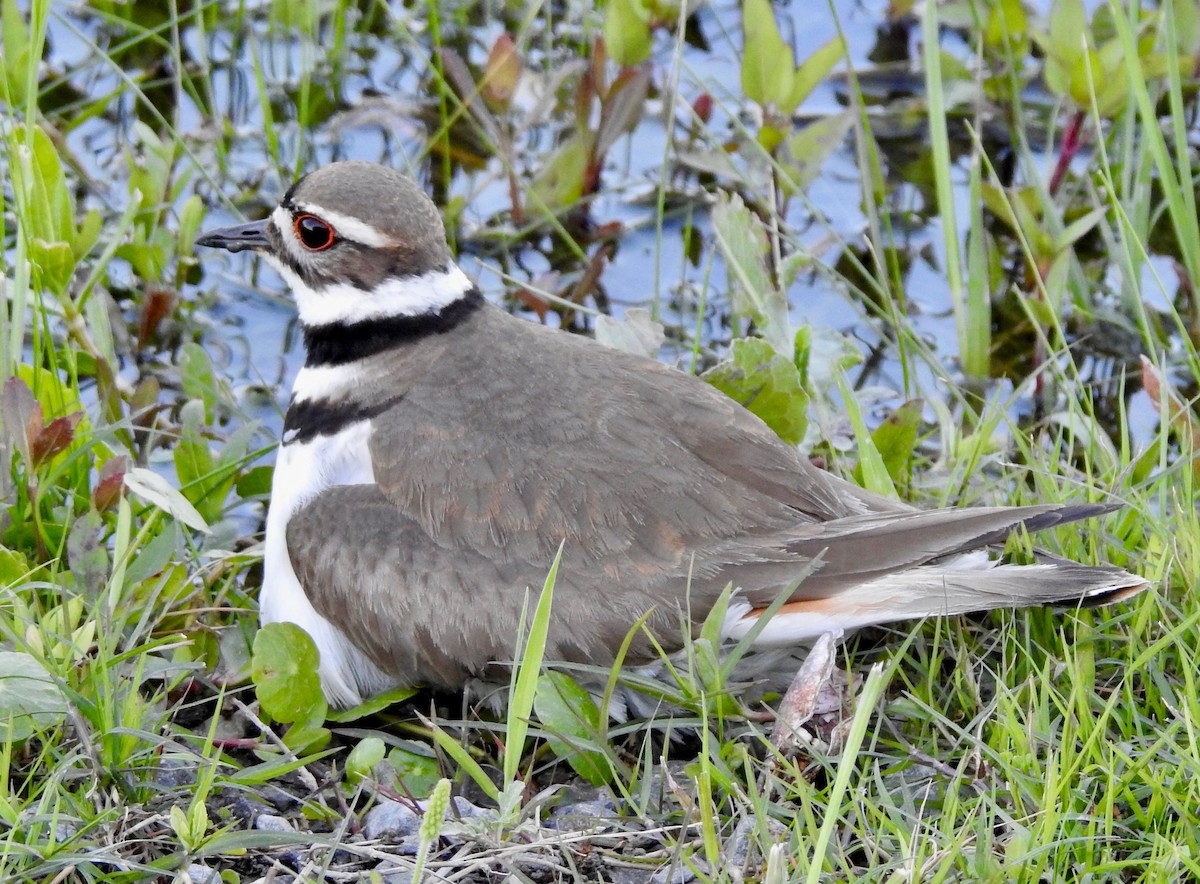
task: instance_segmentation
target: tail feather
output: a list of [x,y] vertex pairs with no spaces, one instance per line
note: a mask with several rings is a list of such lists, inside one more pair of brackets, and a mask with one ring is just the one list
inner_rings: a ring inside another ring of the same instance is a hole
[[[943,565],[928,565],[874,579],[850,590],[819,598],[797,598],[784,604],[760,633],[755,643],[768,646],[792,644],[840,629],[846,631],[897,621],[1009,608],[1049,605],[1074,607],[1103,605],[1125,599],[1148,587],[1149,581],[1114,567],[1085,565],[1065,560],[1031,565],[986,564],[972,568],[953,562]],[[729,613],[724,630],[728,637],[736,640],[747,633],[766,609],[745,603]]]
[[1003,543],[1012,532],[1022,527],[1032,533],[1062,524],[1101,515],[1113,508],[1103,504],[1017,506],[1013,507],[979,507],[869,514],[803,527],[784,542],[788,552],[810,558],[820,555],[822,564],[818,572],[797,589],[797,597],[823,597],[926,564],[947,560],[971,551]]

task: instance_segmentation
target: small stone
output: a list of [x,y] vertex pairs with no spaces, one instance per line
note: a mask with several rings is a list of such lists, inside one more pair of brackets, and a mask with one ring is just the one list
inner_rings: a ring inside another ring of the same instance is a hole
[[559,806],[555,808],[546,821],[545,827],[562,831],[581,831],[610,825],[618,816],[616,806],[611,801],[584,801]]
[[272,806],[260,800],[256,796],[239,791],[235,793],[223,796],[228,801],[224,805],[224,809],[244,825],[249,826],[255,818]]
[[285,818],[269,814],[259,814],[255,820],[255,828],[263,831],[274,832],[290,832],[294,831],[292,824]]
[[414,884],[413,869],[397,866],[389,865],[386,867],[380,867],[375,870],[379,875],[384,884]]
[[194,762],[173,758],[164,759],[155,776],[155,780],[157,784],[168,789],[180,788],[195,785],[198,765]]
[[218,872],[203,865],[198,863],[191,863],[185,870],[180,880],[192,884],[220,884],[220,876]]
[[[760,851],[769,850],[770,844],[755,844],[754,837],[758,822],[753,815],[740,820],[733,833],[725,843],[723,852],[726,858],[726,868],[739,871],[746,869],[753,848],[757,860],[761,855]],[[767,830],[774,843],[786,843],[788,838],[788,828],[777,820],[768,818],[766,824]]]
[[[494,810],[478,806],[461,796],[456,796],[451,799],[451,807],[446,816],[447,819],[495,818],[496,814]],[[417,802],[418,806],[424,811],[427,802]]]
[[279,811],[287,811],[297,808],[302,802],[292,793],[274,784],[268,784],[259,791],[259,797],[266,800]]
[[[80,820],[69,818],[64,815],[57,815],[53,817],[54,823],[54,839],[56,843],[64,843],[75,837],[80,829]],[[21,812],[20,816],[22,828],[28,828],[34,826],[43,826],[51,819],[36,812],[30,808]]]
[[367,812],[363,825],[363,835],[369,840],[384,840],[396,842],[417,834],[422,819],[420,815],[406,804],[390,800],[382,800]]
[[688,884],[696,880],[696,875],[688,866],[672,865],[660,869],[651,876],[649,884]]

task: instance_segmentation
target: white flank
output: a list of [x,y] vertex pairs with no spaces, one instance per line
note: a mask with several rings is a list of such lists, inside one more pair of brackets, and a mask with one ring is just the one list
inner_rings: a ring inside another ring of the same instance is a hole
[[331,436],[320,436],[307,443],[284,444],[280,449],[274,475],[265,541],[264,578],[260,601],[261,623],[290,622],[302,627],[313,639],[320,653],[319,673],[326,698],[332,704],[344,707],[359,704],[365,697],[393,687],[393,681],[383,673],[334,626],[314,609],[295,574],[287,548],[286,527],[292,515],[319,492],[331,486],[374,483],[374,475],[368,447],[371,428],[369,421],[360,421]]
[[377,248],[392,244],[392,239],[375,227],[361,220],[345,214],[308,203],[295,203],[295,208],[301,212],[314,215],[332,226],[337,235],[367,246]]
[[373,290],[367,291],[345,283],[331,284],[318,291],[311,288],[293,271],[268,253],[263,254],[283,277],[295,298],[301,323],[308,327],[326,325],[340,322],[349,324],[378,319],[435,313],[463,297],[472,287],[471,280],[453,263],[447,271],[435,271],[419,276],[388,279]]

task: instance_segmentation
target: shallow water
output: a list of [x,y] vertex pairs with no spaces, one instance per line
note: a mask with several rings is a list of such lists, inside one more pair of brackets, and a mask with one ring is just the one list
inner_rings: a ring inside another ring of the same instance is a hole
[[[127,32],[88,10],[63,5],[55,8],[48,67],[66,74],[78,108],[105,94],[119,95],[104,111],[69,129],[66,142],[97,185],[88,202],[119,208],[125,197],[125,156],[138,151],[134,120],[169,121],[189,154],[180,164],[193,170],[177,201],[197,191],[212,205],[206,227],[264,215],[297,172],[338,158],[386,162],[430,181],[427,120],[434,105],[429,78],[432,39],[423,11],[396,7],[367,21],[348,13],[345,52],[336,58],[327,51],[335,30],[326,21],[315,43],[265,9],[252,10],[237,27],[218,17],[202,27],[189,17],[180,29],[181,70],[163,46],[145,41],[110,64],[95,48],[119,46]],[[663,357],[689,366],[692,346],[718,354],[730,336],[722,263],[713,250],[704,192],[675,168],[682,125],[664,126],[664,119],[683,119],[683,104],[708,93],[715,108],[706,132],[712,144],[735,140],[752,113],[738,85],[742,42],[738,4],[724,0],[701,7],[694,20],[708,47],[658,34],[652,63],[656,88],[632,134],[617,141],[603,167],[603,184],[588,214],[594,226],[619,223],[615,254],[601,277],[606,308],[618,314],[632,306],[647,306],[676,331]],[[242,394],[246,410],[276,429],[287,387],[302,358],[280,279],[245,256],[203,255],[203,276],[182,295],[199,305],[194,317],[218,366]],[[891,191],[887,203],[901,256],[911,324],[942,361],[940,366],[922,367],[908,393],[936,395],[957,378],[955,326],[945,281],[941,223],[920,184],[904,180],[903,160],[928,154],[921,129],[883,145]],[[456,165],[441,197],[460,203],[461,221],[455,227],[466,270],[494,300],[516,285],[538,288],[578,276],[582,268],[543,237],[512,243],[507,182],[496,157],[479,156],[480,166]],[[865,224],[859,168],[849,139],[828,161],[804,197],[792,199],[785,220],[795,246],[832,268],[845,248],[862,246]],[[856,381],[900,392],[905,384],[878,319],[830,272],[804,272],[788,291],[792,320],[848,334],[865,354],[878,346],[883,353]],[[911,57],[920,41],[919,25],[884,28],[884,5],[841,0],[834,5],[855,69],[868,79],[877,60]],[[441,38],[477,69],[506,25],[503,8],[483,5],[447,10]],[[568,7],[553,23],[533,21],[525,53],[535,74],[572,61],[557,47],[563,37],[596,27],[593,17]],[[535,177],[572,121],[569,100],[515,138],[517,177],[524,182]],[[783,33],[802,60],[839,31],[827,5],[794,3],[776,9]],[[837,76],[819,86],[797,111],[798,119],[817,119],[844,110],[845,89]],[[1134,427],[1151,428],[1158,417],[1146,396],[1130,399]],[[958,221],[964,233],[969,220],[965,168],[956,166]],[[704,237],[699,262],[690,263],[683,234],[690,223]],[[665,185],[676,206],[657,229],[656,192]],[[913,78],[898,76],[880,88],[908,98]],[[944,48],[969,61],[971,48],[949,33]],[[135,104],[125,78],[140,83],[153,110]],[[871,110],[880,132],[891,124],[886,105]],[[140,285],[116,263],[115,288]],[[265,121],[258,76],[275,120]],[[1166,306],[1175,293],[1146,286]],[[991,395],[1007,395],[1009,381],[996,380]],[[1055,159],[1052,144],[1039,158],[1048,169]],[[538,77],[515,100],[527,104]],[[1052,114],[1054,106],[1032,103],[1035,113]],[[674,91],[677,104],[665,110],[662,97]],[[1163,258],[1159,278],[1174,280]]]

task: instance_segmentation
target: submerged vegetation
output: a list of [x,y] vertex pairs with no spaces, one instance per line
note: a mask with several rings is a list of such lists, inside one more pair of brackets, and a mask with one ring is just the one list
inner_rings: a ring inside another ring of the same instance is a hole
[[[0,637],[0,867],[6,880],[253,880],[269,873],[458,881],[525,880],[1170,880],[1200,877],[1199,523],[1196,510],[1200,284],[1200,15],[1191,0],[1140,4],[995,0],[826,6],[619,0],[594,4],[269,2],[261,4],[0,0],[4,246],[0,330]],[[272,450],[298,352],[281,283],[263,267],[192,253],[199,227],[265,214],[299,172],[340,157],[381,161],[412,172],[434,193],[464,266],[489,297],[536,320],[658,356],[705,376],[831,470],[920,505],[1112,500],[1124,506],[1102,520],[1037,538],[1052,552],[1138,571],[1156,586],[1123,607],[1075,612],[1030,611],[901,626],[813,652],[777,725],[742,700],[712,624],[687,644],[685,665],[664,681],[613,672],[598,698],[540,659],[553,579],[533,598],[504,707],[407,692],[331,717],[320,697],[306,640],[286,625],[258,632],[254,605]],[[620,722],[606,715],[619,681],[645,698]],[[410,828],[378,822],[396,808],[413,810]]]

